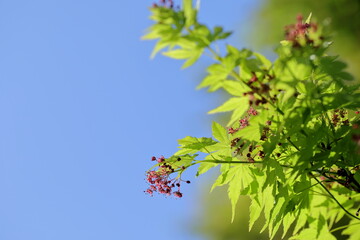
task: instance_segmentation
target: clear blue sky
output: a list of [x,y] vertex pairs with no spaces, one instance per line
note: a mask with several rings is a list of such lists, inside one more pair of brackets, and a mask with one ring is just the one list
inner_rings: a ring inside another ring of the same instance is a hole
[[[148,58],[155,42],[140,41],[140,37],[150,24],[147,7],[154,1],[90,0],[0,0],[0,214],[0,240],[38,240],[159,239],[202,239],[188,233],[188,225],[199,203],[197,195],[201,180],[189,178],[193,183],[184,188],[184,198],[180,199],[157,197],[149,197],[143,193],[147,186],[144,180],[144,171],[151,166],[150,156],[170,155],[177,149],[176,140],[187,135],[198,136],[210,136],[210,124],[214,117],[204,114],[220,102],[218,95],[194,90],[200,79],[207,61],[203,60],[190,70],[180,70],[181,63],[161,56],[152,61]],[[200,19],[212,25],[217,23],[229,29],[247,27],[249,17],[258,1],[218,0],[202,1]],[[235,34],[231,41],[241,47],[239,35]]]

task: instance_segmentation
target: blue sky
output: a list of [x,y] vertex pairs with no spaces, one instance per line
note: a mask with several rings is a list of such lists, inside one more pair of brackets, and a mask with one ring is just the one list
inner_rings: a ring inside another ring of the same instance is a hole
[[[144,171],[151,166],[150,156],[169,155],[176,151],[177,139],[190,135],[195,136],[210,136],[210,126],[214,117],[205,113],[220,103],[219,95],[194,90],[204,73],[204,68],[209,61],[204,59],[189,70],[180,70],[181,63],[158,55],[153,61],[148,58],[155,42],[141,41],[140,37],[150,25],[148,7],[154,1],[37,0],[0,0],[0,227],[0,240],[139,239],[202,239],[189,233],[189,225],[200,203],[198,195],[202,180],[189,179],[193,182],[184,189],[184,198],[180,199],[147,196],[143,192],[147,186],[144,180]],[[202,1],[200,19],[210,25],[218,24],[233,30],[241,30],[247,27],[249,19],[259,0]],[[238,46],[248,46],[239,39],[239,34],[235,34],[229,41]]]

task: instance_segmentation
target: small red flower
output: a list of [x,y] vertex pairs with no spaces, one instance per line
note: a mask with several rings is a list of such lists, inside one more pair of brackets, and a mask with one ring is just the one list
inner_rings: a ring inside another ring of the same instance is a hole
[[183,196],[181,192],[177,191],[173,193],[174,196],[180,198]]

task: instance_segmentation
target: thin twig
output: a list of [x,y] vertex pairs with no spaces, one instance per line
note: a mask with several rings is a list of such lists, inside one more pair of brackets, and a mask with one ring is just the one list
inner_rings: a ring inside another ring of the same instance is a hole
[[287,139],[290,143],[291,145],[295,147],[299,152],[301,150],[291,141],[290,137],[287,137]]
[[360,218],[359,218],[353,214],[351,213],[346,209],[342,206],[342,205],[335,197],[321,182],[322,181],[319,181],[311,172],[310,174],[321,186],[331,197],[340,207],[341,208],[350,216],[358,220],[360,220]]

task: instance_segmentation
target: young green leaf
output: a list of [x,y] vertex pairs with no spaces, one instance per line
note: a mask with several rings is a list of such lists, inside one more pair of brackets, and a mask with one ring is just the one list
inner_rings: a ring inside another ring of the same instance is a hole
[[242,106],[244,102],[244,99],[239,97],[233,97],[226,101],[225,103],[218,107],[208,112],[209,114],[213,114],[215,113],[231,111],[237,108]]
[[212,124],[212,133],[215,138],[222,143],[228,144],[230,141],[229,142],[229,137],[227,133],[227,130],[218,123],[214,122]]
[[244,165],[240,165],[230,169],[228,175],[233,177],[232,178],[229,182],[228,193],[229,199],[231,200],[232,208],[232,219],[231,221],[233,222],[235,215],[236,204],[237,204],[241,191],[248,187],[253,180],[253,178],[249,169],[249,166]]

